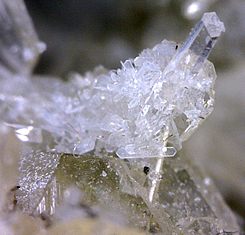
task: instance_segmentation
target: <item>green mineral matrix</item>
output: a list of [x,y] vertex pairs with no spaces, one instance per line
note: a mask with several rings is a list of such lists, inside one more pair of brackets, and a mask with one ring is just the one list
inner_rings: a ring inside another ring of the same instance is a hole
[[[4,139],[4,127],[22,142],[20,160],[18,184],[20,188],[12,189],[15,198],[14,213],[21,213],[50,221],[41,234],[57,234],[57,228],[71,223],[89,221],[90,234],[101,234],[106,225],[111,223],[111,217],[120,217],[111,224],[118,224],[125,229],[130,226],[140,230],[130,234],[146,234],[150,232],[157,234],[218,234],[228,232],[236,233],[239,229],[234,217],[213,185],[211,180],[181,156],[176,155],[177,150],[181,149],[182,145],[213,110],[214,98],[213,88],[216,76],[213,64],[206,59],[225,28],[215,13],[205,13],[186,41],[177,47],[176,43],[165,40],[151,49],[144,50],[137,58],[123,61],[121,69],[109,71],[101,67],[82,76],[75,73],[71,75],[69,81],[65,83],[60,80],[31,77],[31,69],[36,59],[46,46],[38,40],[22,1],[1,1],[0,9],[10,22],[10,31],[3,21],[1,26],[3,34],[1,47],[5,47],[5,53],[0,62],[1,68],[1,80],[0,109],[2,122],[1,133]],[[20,11],[15,10],[17,2],[21,6]],[[85,234],[83,230],[77,230],[77,234]],[[19,50],[11,49],[14,44]]]

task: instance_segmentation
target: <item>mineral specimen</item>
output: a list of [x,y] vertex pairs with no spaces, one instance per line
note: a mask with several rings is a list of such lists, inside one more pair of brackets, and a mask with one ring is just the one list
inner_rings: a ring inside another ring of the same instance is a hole
[[[205,13],[201,21],[194,29],[185,43],[181,45],[165,40],[152,49],[144,50],[137,58],[123,61],[121,69],[109,71],[101,67],[82,76],[75,73],[71,74],[68,82],[46,77],[30,77],[33,64],[38,55],[44,48],[44,44],[39,42],[21,0],[17,1],[21,9],[18,18],[14,2],[1,1],[0,9],[5,20],[1,26],[4,32],[1,43],[2,52],[1,71],[0,114],[6,128],[14,130],[16,135],[23,143],[21,151],[19,183],[7,189],[14,192],[13,210],[18,210],[33,216],[40,215],[46,222],[46,227],[52,227],[52,219],[62,221],[64,228],[71,221],[99,218],[98,223],[103,224],[103,218],[115,217],[116,212],[125,220],[127,224],[146,231],[163,234],[217,234],[226,231],[236,232],[238,227],[233,216],[213,187],[209,178],[201,175],[182,159],[175,155],[185,141],[212,111],[214,100],[213,88],[216,75],[212,63],[206,60],[209,54],[224,28],[215,13]],[[57,234],[57,225],[46,232],[49,234]],[[1,167],[5,166],[4,159],[6,154],[1,154]],[[15,165],[19,157],[13,158],[14,150],[11,154]],[[8,223],[11,230],[14,224],[8,218]],[[1,182],[3,186],[7,181],[2,177]],[[1,137],[5,135],[1,125]],[[12,142],[18,150],[18,142]],[[4,149],[10,149],[7,143]]]

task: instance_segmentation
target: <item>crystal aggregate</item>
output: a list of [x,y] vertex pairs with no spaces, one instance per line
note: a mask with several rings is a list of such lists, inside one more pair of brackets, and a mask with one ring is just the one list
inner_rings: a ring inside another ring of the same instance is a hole
[[[46,227],[52,226],[45,234],[56,234],[60,230],[62,235],[70,222],[69,233],[77,220],[80,225],[81,235],[88,216],[95,224],[97,234],[101,234],[110,219],[107,215],[108,211],[126,218],[127,225],[131,225],[140,229],[141,234],[145,231],[162,234],[217,234],[223,231],[236,231],[237,226],[233,215],[225,205],[209,178],[201,177],[197,168],[193,171],[191,164],[187,165],[179,156],[165,159],[162,157],[173,157],[182,144],[205,119],[212,112],[214,101],[214,93],[213,88],[216,76],[213,64],[206,60],[211,50],[224,28],[215,13],[206,13],[184,44],[180,45],[165,40],[151,49],[144,50],[137,58],[123,61],[121,69],[109,71],[101,67],[82,76],[76,73],[71,73],[67,82],[52,78],[35,76],[31,78],[30,68],[34,62],[20,61],[21,56],[12,56],[19,62],[4,69],[4,73],[9,81],[0,80],[0,112],[6,128],[10,131],[8,135],[0,126],[1,144],[10,136],[13,141],[4,145],[2,158],[8,156],[16,165],[20,156],[13,151],[10,156],[8,152],[12,143],[17,146],[17,150],[21,152],[18,185],[10,190],[15,200],[8,200],[10,210],[15,215],[21,211],[28,215],[40,216],[46,220]],[[29,36],[33,43],[23,46],[25,55],[30,58],[36,58],[43,47],[33,32]],[[1,165],[12,174],[11,183],[3,173],[2,185],[9,186],[1,193],[1,202],[12,184],[17,183],[16,168],[4,160]],[[9,230],[14,227],[9,212],[7,223]],[[102,210],[97,213],[93,206],[106,206],[106,212]],[[21,151],[18,144],[22,141]],[[22,70],[26,63],[28,68]],[[23,52],[21,46],[18,53]],[[43,225],[38,229],[43,231]]]
[[[1,111],[3,118],[10,126],[15,127],[18,136],[25,141],[42,143],[45,150],[53,149],[59,152],[82,154],[93,150],[98,146],[105,148],[109,152],[116,152],[118,157],[125,158],[171,157],[181,148],[182,144],[213,110],[214,98],[213,88],[216,76],[213,64],[206,60],[208,54],[202,53],[208,46],[211,51],[209,40],[205,39],[207,44],[201,42],[204,38],[209,38],[215,34],[215,40],[224,28],[215,13],[206,13],[201,22],[194,31],[185,44],[176,49],[176,43],[165,40],[151,49],[144,50],[137,58],[123,61],[121,69],[109,71],[100,66],[93,72],[88,72],[84,76],[74,73],[70,74],[70,79],[67,84],[56,79],[42,79],[36,78],[25,82],[18,76],[13,79],[12,83],[23,88],[16,91],[5,89],[1,96]],[[52,136],[52,143],[43,143],[42,135],[47,132]],[[195,54],[196,45],[200,46],[199,55]],[[24,128],[32,137],[22,135]],[[198,64],[198,73],[193,71]]]

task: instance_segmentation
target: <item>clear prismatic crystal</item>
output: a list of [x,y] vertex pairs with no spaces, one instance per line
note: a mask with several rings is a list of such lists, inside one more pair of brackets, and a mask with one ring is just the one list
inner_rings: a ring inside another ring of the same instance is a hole
[[[1,94],[1,110],[3,114],[3,118],[10,126],[17,127],[16,131],[19,137],[22,133],[22,141],[42,143],[42,135],[50,132],[51,140],[43,143],[42,147],[47,150],[54,149],[59,152],[82,154],[93,150],[98,147],[104,148],[109,152],[115,152],[119,158],[137,158],[170,157],[175,155],[176,149],[180,149],[183,141],[187,139],[211,112],[213,108],[214,98],[213,86],[216,76],[213,65],[206,60],[215,43],[224,29],[224,26],[215,13],[205,13],[202,19],[193,31],[185,43],[177,49],[176,43],[165,40],[151,49],[144,50],[137,58],[124,61],[121,69],[108,71],[100,67],[93,73],[88,73],[83,77],[77,74],[72,75],[69,85],[56,80],[48,82],[43,79],[33,79],[26,84],[29,88],[28,94],[24,89],[8,91]],[[33,136],[23,135],[24,129]],[[15,85],[22,82],[12,79]],[[36,141],[32,134],[37,134]]]

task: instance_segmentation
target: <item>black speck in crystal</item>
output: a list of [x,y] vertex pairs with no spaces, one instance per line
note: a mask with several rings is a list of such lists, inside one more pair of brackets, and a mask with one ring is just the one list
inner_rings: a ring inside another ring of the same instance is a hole
[[149,173],[150,169],[150,167],[146,166],[144,166],[144,170],[143,170],[146,175]]
[[9,191],[14,192],[20,188],[20,186],[18,185],[16,186],[15,186]]
[[159,229],[158,229],[156,224],[154,224],[150,226],[149,232],[152,233],[156,234],[157,233]]

